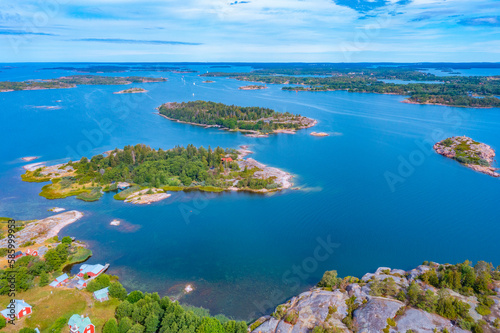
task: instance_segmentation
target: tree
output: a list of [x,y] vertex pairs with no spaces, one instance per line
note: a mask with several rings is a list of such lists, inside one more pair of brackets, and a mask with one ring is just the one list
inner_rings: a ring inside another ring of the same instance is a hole
[[4,328],[6,325],[6,319],[2,316],[0,316],[0,329]]
[[45,286],[49,284],[49,278],[48,274],[44,271],[43,270],[40,276],[39,286],[41,287]]
[[129,333],[143,333],[145,328],[144,327],[143,325],[139,324],[135,324],[126,332]]
[[204,317],[201,323],[198,327],[196,333],[224,333],[224,329],[221,323],[217,319],[209,317]]
[[34,329],[30,328],[21,328],[23,329],[19,330],[19,333],[35,333],[36,331]]
[[144,298],[144,294],[140,291],[133,291],[128,295],[127,300],[129,303],[133,304],[140,300],[140,299]]
[[118,325],[115,318],[112,318],[108,320],[104,326],[103,329],[102,333],[119,333],[118,326]]
[[321,280],[318,284],[319,287],[326,287],[335,288],[339,282],[341,280],[337,277],[337,273],[338,274],[336,270],[331,270],[333,271],[326,271],[323,276]]
[[152,333],[157,331],[158,326],[160,322],[158,315],[154,313],[151,313],[146,317],[145,322],[145,332]]
[[72,245],[70,244],[72,244],[72,240],[71,237],[67,236],[63,237],[61,241],[64,244]]
[[109,275],[105,274],[100,274],[98,277],[88,283],[87,287],[87,291],[92,292],[105,288],[110,286],[110,279]]
[[126,298],[127,298],[127,292],[126,290],[121,283],[117,282],[113,282],[109,287],[109,292],[110,296],[123,300]]
[[133,323],[131,319],[127,317],[123,317],[125,318],[121,319],[119,324],[118,329],[119,333],[127,333],[133,325]]

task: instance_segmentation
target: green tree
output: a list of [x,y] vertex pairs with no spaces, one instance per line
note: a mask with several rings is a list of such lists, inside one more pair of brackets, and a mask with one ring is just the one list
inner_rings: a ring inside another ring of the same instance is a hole
[[222,325],[217,319],[209,317],[204,317],[206,318],[203,318],[201,323],[198,327],[196,331],[196,333],[224,333],[224,329]]
[[21,328],[23,329],[19,330],[19,333],[34,333],[36,332],[35,329],[29,328]]
[[6,328],[6,319],[2,316],[0,316],[0,329],[4,328],[5,326]]
[[127,292],[126,290],[121,283],[117,282],[114,282],[110,284],[109,288],[109,292],[110,296],[117,298],[121,300],[125,300],[126,297],[127,299]]
[[127,333],[133,325],[133,323],[131,319],[127,317],[124,317],[124,318],[120,320],[118,328],[119,333]]
[[117,322],[115,318],[110,318],[105,324],[103,328],[102,333],[119,333],[118,326]]
[[144,298],[144,294],[140,291],[133,291],[128,295],[127,300],[128,302],[132,304],[135,303],[140,300]]
[[331,270],[333,271],[327,271],[324,273],[322,278],[318,284],[319,287],[325,287],[336,288],[341,279],[337,278],[338,274],[336,270]]
[[126,332],[129,333],[143,333],[145,329],[143,325],[139,324],[135,324]]
[[157,331],[160,321],[158,315],[154,313],[151,313],[146,317],[145,322],[145,332],[152,333]]
[[67,236],[66,236],[62,238],[61,242],[64,244],[70,245],[72,244],[72,240],[71,237]]
[[45,286],[49,284],[49,278],[48,274],[44,271],[43,270],[40,276],[39,286],[41,287]]

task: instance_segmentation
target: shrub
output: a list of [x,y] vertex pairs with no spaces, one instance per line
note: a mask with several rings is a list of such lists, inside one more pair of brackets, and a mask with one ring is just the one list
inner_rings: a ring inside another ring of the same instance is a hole
[[72,244],[72,240],[71,237],[67,236],[66,236],[62,238],[61,242],[65,244],[71,245]]
[[483,316],[487,316],[487,315],[491,314],[491,310],[486,306],[482,304],[479,304],[475,309],[477,313],[478,313]]
[[331,270],[333,271],[326,271],[323,276],[321,280],[318,284],[319,287],[327,287],[336,288],[338,284],[341,280],[336,276],[338,275],[336,270]]
[[387,318],[387,324],[393,327],[396,327],[396,323],[394,319],[390,318]]
[[20,246],[23,247],[27,247],[35,244],[34,241],[28,241],[24,243]]
[[299,316],[299,312],[295,310],[292,310],[288,312],[285,317],[285,322],[289,323],[290,324],[294,325],[297,323]]
[[2,316],[0,316],[0,329],[4,328],[6,325],[6,319]]
[[272,316],[277,319],[279,320],[282,319],[286,312],[287,308],[288,307],[284,304],[280,305],[278,305],[276,309],[273,313]]

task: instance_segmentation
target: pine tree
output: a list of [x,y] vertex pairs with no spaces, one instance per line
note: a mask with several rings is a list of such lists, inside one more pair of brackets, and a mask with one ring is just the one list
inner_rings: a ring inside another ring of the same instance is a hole
[[41,287],[45,286],[49,284],[49,278],[48,274],[44,271],[42,271],[40,277],[39,286]]
[[102,333],[119,333],[118,326],[115,318],[112,318],[108,320],[104,326],[103,329]]

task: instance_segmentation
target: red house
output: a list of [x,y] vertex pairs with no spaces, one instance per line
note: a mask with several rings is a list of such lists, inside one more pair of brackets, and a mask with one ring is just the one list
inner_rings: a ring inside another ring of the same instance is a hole
[[13,302],[9,303],[9,304],[5,310],[1,311],[2,316],[8,321],[16,318],[19,319],[23,317],[32,313],[32,307],[23,300],[14,300]]
[[58,287],[65,283],[67,283],[69,280],[69,278],[67,274],[65,273],[57,278],[51,283],[50,284],[51,287]]
[[70,319],[68,323],[70,330],[71,333],[94,333],[95,331],[95,327],[91,322],[89,317],[80,316],[76,314],[74,314]]
[[223,161],[221,162],[233,162],[233,159],[230,157],[224,158],[224,156],[221,160]]
[[80,267],[80,271],[78,274],[79,277],[84,277],[86,273],[89,277],[93,277],[97,276],[103,272],[106,268],[105,266],[99,264],[93,265],[89,265],[85,264]]
[[38,256],[38,254],[37,250],[33,250],[29,249],[26,251],[26,255],[37,256]]
[[18,251],[14,253],[13,258],[14,259],[16,260],[17,259],[23,256],[25,254],[21,251]]

